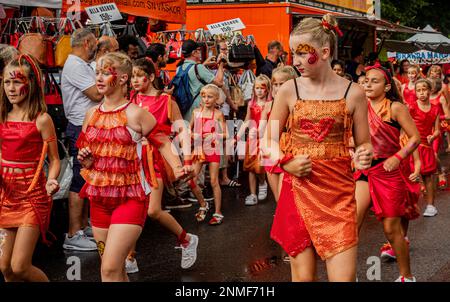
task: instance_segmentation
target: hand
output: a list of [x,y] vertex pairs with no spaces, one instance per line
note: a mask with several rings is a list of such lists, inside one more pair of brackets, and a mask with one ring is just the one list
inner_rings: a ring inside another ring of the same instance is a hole
[[55,179],[48,179],[47,184],[46,182],[46,187],[47,195],[50,196],[54,195],[59,189],[59,185],[57,180]]
[[427,135],[427,140],[430,145],[436,138],[434,135],[429,135],[428,137]]
[[84,168],[88,168],[93,164],[94,160],[92,153],[89,147],[87,147],[79,150],[77,158],[80,162],[81,164]]
[[303,177],[307,176],[311,173],[312,169],[312,162],[308,155],[298,155],[288,162],[283,165],[282,168],[287,172],[297,177]]
[[420,180],[420,171],[416,171],[409,176],[409,180],[412,182],[418,183]]
[[212,57],[208,57],[203,63],[203,65],[207,66],[211,66],[216,64],[216,57],[214,56],[210,56]]
[[384,171],[390,172],[398,168],[399,164],[400,164],[400,160],[396,157],[393,156],[384,161],[383,168],[386,170]]
[[373,153],[372,150],[368,149],[365,147],[358,147],[355,153],[354,159],[355,167],[358,170],[365,170],[370,168],[371,166],[372,161],[373,157]]

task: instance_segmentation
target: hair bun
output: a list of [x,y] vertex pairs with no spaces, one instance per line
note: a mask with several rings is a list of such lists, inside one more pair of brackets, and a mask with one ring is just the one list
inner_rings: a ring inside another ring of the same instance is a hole
[[340,36],[344,36],[339,28],[337,20],[334,15],[329,14],[325,14],[322,18],[322,25],[325,31],[328,32],[333,32],[338,35]]

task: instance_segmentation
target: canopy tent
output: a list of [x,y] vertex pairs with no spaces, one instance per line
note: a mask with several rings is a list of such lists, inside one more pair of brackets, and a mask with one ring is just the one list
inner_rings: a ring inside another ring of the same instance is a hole
[[421,43],[436,44],[449,43],[450,45],[450,39],[441,34],[434,29],[429,25],[427,25],[423,30],[428,32],[426,33],[419,33],[406,40],[406,42],[416,42]]
[[34,1],[26,0],[0,0],[0,4],[15,6],[24,6],[41,7],[57,9],[61,9],[62,5],[62,0],[32,0]]

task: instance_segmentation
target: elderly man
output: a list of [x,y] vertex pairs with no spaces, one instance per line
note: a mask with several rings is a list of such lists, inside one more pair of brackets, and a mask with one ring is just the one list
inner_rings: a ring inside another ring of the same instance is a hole
[[69,230],[62,247],[66,249],[84,251],[97,250],[96,243],[88,238],[87,235],[92,236],[92,230],[88,225],[88,207],[84,199],[80,198],[78,194],[84,184],[84,180],[80,174],[81,165],[77,159],[78,150],[76,147],[76,142],[81,131],[84,118],[87,110],[102,100],[103,96],[97,90],[95,78],[95,73],[90,64],[94,59],[97,51],[97,41],[93,33],[88,29],[77,29],[72,35],[71,42],[72,51],[66,61],[62,72],[61,81],[61,88],[65,113],[68,123],[66,135],[69,140],[69,153],[73,158],[73,177],[70,189],[69,198]]
[[95,60],[91,62],[91,65],[95,72],[96,64],[97,60],[103,56],[104,55],[110,52],[114,52],[119,51],[119,44],[116,38],[108,36],[103,36],[98,39],[98,43],[97,45],[98,47]]

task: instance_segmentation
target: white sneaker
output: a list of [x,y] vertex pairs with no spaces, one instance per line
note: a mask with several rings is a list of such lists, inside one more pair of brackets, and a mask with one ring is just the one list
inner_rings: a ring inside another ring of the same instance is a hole
[[414,277],[411,278],[413,279],[402,277],[404,276],[400,276],[396,281],[395,279],[395,282],[399,282],[403,283],[410,282],[416,282],[416,278]]
[[180,246],[175,248],[181,248],[182,252],[181,266],[183,269],[187,269],[193,266],[196,261],[197,257],[197,251],[198,243],[199,239],[198,236],[191,234],[187,234],[191,237],[189,243],[187,247]]
[[437,215],[438,213],[437,209],[436,207],[432,205],[428,205],[426,208],[426,209],[423,215],[425,217],[433,217]]
[[78,230],[72,237],[68,237],[68,234],[65,234],[65,238],[63,246],[63,248],[68,250],[83,251],[96,251],[97,249],[97,244],[93,241],[88,238],[84,233],[83,230]]
[[250,206],[257,205],[258,201],[258,197],[254,194],[250,194],[252,195],[247,196],[245,200],[245,204],[246,206]]
[[139,272],[139,267],[138,269],[137,261],[136,259],[130,260],[127,258],[125,262],[125,267],[127,275],[128,274],[136,273]]
[[263,200],[267,198],[267,196],[268,186],[266,180],[263,185],[259,185],[258,198],[258,200]]

